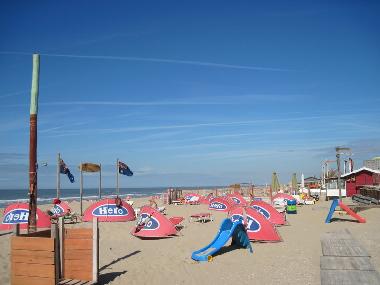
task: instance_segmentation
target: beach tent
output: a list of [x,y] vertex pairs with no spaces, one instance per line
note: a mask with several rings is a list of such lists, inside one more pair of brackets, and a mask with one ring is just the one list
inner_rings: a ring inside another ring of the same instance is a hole
[[249,207],[246,208],[242,207],[234,207],[230,212],[230,219],[234,222],[240,219],[242,220],[246,227],[248,236],[250,240],[272,242],[277,242],[282,240],[276,229],[273,224],[257,211]]
[[[12,230],[16,224],[20,224],[20,229],[27,229],[28,227],[29,207],[29,203],[15,203],[10,205],[5,209],[2,221],[0,225],[0,230]],[[37,219],[37,229],[46,228],[50,228],[51,226],[50,217],[38,208],[36,213]]]
[[280,200],[286,200],[284,201],[291,200],[297,200],[294,197],[288,194],[284,193],[277,193],[273,198],[273,200],[279,199]]
[[69,212],[71,212],[71,209],[68,203],[63,201],[59,202],[61,203],[54,204],[54,205],[50,210],[52,213],[54,217],[60,217],[65,215]]
[[235,192],[231,194],[227,194],[227,197],[231,198],[236,205],[242,206],[246,206],[247,204],[246,200],[243,197],[239,192]]
[[201,199],[202,196],[196,193],[188,193],[186,194],[185,194],[184,198],[186,203],[190,203],[197,202]]
[[199,201],[201,205],[202,204],[206,204],[209,205],[210,202],[214,197],[212,193],[210,193],[206,196],[202,196]]
[[110,198],[106,199],[103,199],[89,206],[85,211],[83,217],[83,221],[92,221],[94,217],[98,218],[98,221],[103,222],[116,222],[131,221],[136,219],[134,210],[131,205],[126,202],[122,201],[120,206],[117,206],[116,202],[114,198]]
[[267,203],[263,201],[259,201],[255,200],[257,201],[253,201],[250,203],[250,207],[257,211],[261,214],[274,225],[282,225],[286,224],[285,215],[281,213],[278,212],[274,207]]
[[235,205],[234,201],[231,198],[227,197],[216,197],[212,199],[209,204],[209,209],[212,210],[227,212],[231,210]]
[[132,228],[131,233],[134,236],[141,238],[164,238],[176,235],[177,231],[176,227],[179,223],[183,221],[183,217],[174,217],[169,219],[157,210],[151,207],[147,206],[143,206],[140,210],[140,217],[135,227]]

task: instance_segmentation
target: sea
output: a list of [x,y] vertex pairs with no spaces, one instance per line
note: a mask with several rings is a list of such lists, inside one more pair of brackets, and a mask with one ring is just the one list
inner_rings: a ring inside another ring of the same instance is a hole
[[[18,202],[29,202],[28,190],[22,189],[0,189],[0,208],[3,208],[10,204]],[[145,188],[119,188],[119,196],[122,197],[131,196],[131,198],[136,197],[136,198],[141,197],[157,196],[167,191],[168,187],[149,187]],[[56,189],[38,189],[37,196],[38,196],[37,203],[40,204],[50,204],[57,195],[56,193]],[[79,201],[80,197],[79,189],[60,189],[60,199],[68,201],[76,200]],[[98,198],[98,188],[87,188],[83,190],[83,199],[88,200],[93,200]],[[101,190],[102,198],[109,197],[115,197],[117,194],[115,188],[104,188]],[[201,188],[199,187],[185,187],[180,189],[195,190]],[[203,189],[212,189],[215,187],[200,187]]]
[[[22,189],[0,189],[0,208],[3,208],[10,204],[18,202],[28,202],[29,200],[28,190]],[[153,187],[149,188],[120,188],[119,196],[122,197],[130,196],[132,197],[143,197],[160,195],[168,189],[164,187]],[[37,196],[38,196],[37,203],[40,204],[50,204],[57,195],[56,189],[38,189]],[[60,189],[60,199],[68,201],[76,200],[80,200],[80,194],[79,189]],[[87,188],[83,190],[83,198],[88,200],[97,199],[99,190],[98,188]],[[103,188],[101,191],[102,197],[113,197],[117,196],[115,188]]]

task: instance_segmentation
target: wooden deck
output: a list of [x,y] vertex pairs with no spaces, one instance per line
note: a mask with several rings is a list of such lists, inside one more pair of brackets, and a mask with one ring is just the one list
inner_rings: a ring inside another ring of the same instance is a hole
[[323,256],[320,259],[321,285],[331,285],[342,284],[349,285],[354,284],[367,285],[380,284],[380,274],[375,269],[371,262],[371,256],[354,238],[347,229],[343,231],[332,232],[323,234],[321,238],[321,243]]

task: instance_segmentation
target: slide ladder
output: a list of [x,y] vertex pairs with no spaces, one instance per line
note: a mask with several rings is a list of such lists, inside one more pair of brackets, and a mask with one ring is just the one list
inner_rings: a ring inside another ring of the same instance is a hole
[[325,223],[330,223],[335,210],[337,206],[338,206],[343,210],[349,215],[355,219],[360,223],[366,223],[366,222],[365,218],[362,217],[356,213],[346,205],[338,200],[339,199],[334,199],[330,207],[329,212],[326,218]]

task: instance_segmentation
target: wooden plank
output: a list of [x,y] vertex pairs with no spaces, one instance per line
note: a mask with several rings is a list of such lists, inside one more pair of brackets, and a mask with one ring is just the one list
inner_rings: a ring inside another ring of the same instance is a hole
[[55,278],[55,266],[52,264],[49,265],[45,264],[38,264],[16,263],[12,263],[12,275],[17,276],[25,276],[36,277]]
[[333,239],[322,239],[321,242],[323,255],[326,256],[365,256],[369,257],[370,255],[369,254],[356,240],[352,239],[343,239],[339,240]]
[[11,255],[11,262],[18,263],[37,264],[54,264],[54,257],[45,257],[27,256],[19,256]]
[[39,250],[54,251],[54,239],[50,238],[34,237],[30,237],[12,236],[11,239],[11,249],[24,250]]
[[320,261],[320,267],[323,271],[323,269],[330,270],[367,270],[367,271],[371,270],[375,270],[374,266],[372,265],[371,260],[369,257],[345,257],[325,256],[321,256]]
[[61,280],[58,284],[59,285],[95,285],[96,283],[92,281],[75,280],[69,279],[63,279],[65,280]]
[[51,231],[49,230],[41,230],[43,231],[39,231],[32,233],[24,233],[19,235],[19,236],[24,237],[41,237],[50,238],[51,234],[50,235]]
[[70,239],[83,239],[81,238],[87,239],[85,238],[91,239],[92,237],[92,229],[90,228],[76,228],[72,229],[65,229],[65,238]]
[[371,271],[349,270],[321,270],[321,285],[335,285],[339,284],[350,285],[369,285],[380,284],[380,274],[376,271]]
[[83,260],[66,260],[65,263],[65,267],[68,266],[68,268],[82,268],[86,270],[92,270],[92,263],[90,262],[83,262]]
[[92,239],[65,239],[64,243],[65,249],[69,250],[82,249],[91,249],[92,251]]
[[54,258],[54,252],[52,251],[46,251],[28,250],[16,250],[12,249],[11,252],[11,256],[23,257],[27,258],[29,257],[48,258]]
[[24,284],[31,285],[55,285],[55,281],[54,278],[47,278],[24,276],[12,276],[11,279],[11,284],[14,285],[26,285]]
[[69,270],[71,271],[66,270],[66,267],[65,270],[64,275],[65,277],[63,278],[72,279],[88,281],[91,281],[92,279],[92,273],[90,270],[89,272],[79,271]]
[[78,249],[72,250],[65,248],[64,253],[64,260],[85,260],[89,262],[90,262],[92,258],[92,250],[86,249],[88,250],[76,250]]

